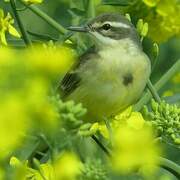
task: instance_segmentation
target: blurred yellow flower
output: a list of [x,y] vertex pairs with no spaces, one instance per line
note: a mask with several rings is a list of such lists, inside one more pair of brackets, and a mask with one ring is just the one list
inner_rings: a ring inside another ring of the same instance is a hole
[[[136,126],[134,126],[134,122],[132,122],[120,126],[115,132],[114,138],[113,157],[112,156],[113,169],[118,172],[123,174],[127,174],[138,170],[141,169],[141,173],[146,176],[151,175],[155,172],[156,168],[156,166],[158,163],[158,156],[160,153],[159,147],[156,146],[153,141],[154,140],[153,136],[152,131],[149,127],[144,125],[143,127],[141,123],[140,123],[141,128],[136,129]],[[135,124],[140,124],[136,122],[139,120],[136,120]],[[141,118],[138,122],[142,122]],[[132,118],[130,121],[134,121]]]
[[74,51],[66,47],[60,46],[61,47],[53,48],[47,48],[37,47],[32,49],[28,49],[26,55],[25,59],[26,57],[29,61],[28,62],[29,67],[31,67],[35,69],[38,69],[41,73],[41,71],[51,75],[52,74],[57,75],[63,72],[66,72],[69,68],[73,62],[75,58],[75,54]]
[[141,114],[142,113],[136,112],[132,112],[130,117],[126,120],[129,127],[133,127],[132,128],[137,130],[139,129],[142,129],[145,123],[145,121]]
[[41,130],[54,130],[54,128],[59,128],[59,116],[57,108],[53,103],[48,96],[51,88],[52,81],[65,73],[71,64],[74,58],[74,53],[69,49],[64,47],[60,47],[54,50],[53,49],[49,50],[43,48],[37,47],[37,48],[18,51],[14,50],[1,48],[0,51],[0,97],[0,124],[1,122],[0,131],[0,159],[4,158],[7,154],[11,152],[20,144],[23,137],[22,134],[33,129],[38,128]]
[[36,167],[37,169],[30,168],[28,165],[28,161],[22,162],[18,159],[15,157],[11,157],[10,161],[10,165],[15,169],[15,178],[19,180],[31,179],[40,180],[45,180],[43,179],[52,180],[77,180],[77,178],[81,173],[83,166],[82,164],[74,153],[68,152],[64,152],[64,153],[59,156],[60,157],[56,156],[55,159],[56,159],[54,163],[51,163],[49,162],[41,164],[38,161],[38,167]]
[[[160,148],[154,143],[154,139],[153,132],[151,128],[145,120],[140,112],[132,112],[132,105],[125,110],[121,113],[116,116],[111,122],[111,126],[113,131],[113,142],[112,163],[112,168],[116,171],[123,174],[127,174],[134,171],[141,170],[142,175],[150,175],[154,173],[156,169],[156,165],[158,164],[158,155],[160,155]],[[109,133],[105,124],[100,124],[94,123],[95,129],[99,128],[98,129],[105,138],[109,138]]]
[[15,94],[13,96],[12,94],[10,95],[4,99],[1,98],[0,105],[0,125],[1,123],[0,130],[0,159],[4,158],[5,157],[16,147],[20,144],[22,139],[23,139],[23,135],[22,134],[27,131],[28,118],[26,114],[26,109],[25,109],[23,101]]
[[65,152],[56,160],[53,166],[55,171],[56,179],[61,180],[74,180],[78,177],[77,176],[81,174],[81,170],[83,167],[82,163],[79,160],[76,155],[70,152]]
[[8,32],[12,35],[18,38],[20,38],[21,37],[19,33],[18,34],[17,30],[11,25],[14,24],[14,20],[8,12],[7,16],[5,16],[3,9],[0,8],[0,43],[4,45],[7,45],[6,36],[6,32]]
[[[153,4],[153,5],[155,8],[155,12],[154,9],[150,9],[148,15],[145,19],[148,22],[149,26],[149,32],[148,36],[154,40],[156,42],[161,42],[165,41],[174,36],[179,36],[180,34],[180,3],[176,0],[170,0],[172,1],[166,0],[160,0]],[[146,2],[150,2],[150,0],[144,0],[148,6],[150,5]],[[158,35],[161,34],[160,36]]]
[[40,164],[39,169],[33,169],[28,166],[28,162],[27,160],[24,162],[20,161],[19,159],[15,157],[11,157],[10,161],[10,165],[13,169],[14,167],[14,173],[13,175],[14,179],[19,180],[31,179],[40,180],[44,180],[44,178],[50,180],[55,180],[54,171],[53,166],[49,163]]
[[[121,125],[128,124],[128,126],[138,130],[139,129],[140,129],[144,126],[145,120],[144,120],[142,115],[140,114],[142,113],[137,112],[133,112],[132,110],[132,106],[129,107],[119,114],[115,116],[112,120],[110,124],[111,124],[113,130],[115,130],[121,126]],[[99,123],[97,128],[97,124],[96,125],[96,132],[97,130],[98,129],[101,134],[106,138],[109,138],[109,133],[105,124],[106,123],[101,123],[101,124]]]

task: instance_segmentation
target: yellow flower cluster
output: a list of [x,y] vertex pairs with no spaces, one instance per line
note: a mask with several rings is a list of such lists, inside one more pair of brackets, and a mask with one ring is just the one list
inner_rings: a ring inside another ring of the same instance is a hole
[[[140,112],[132,112],[132,107],[130,107],[115,117],[112,121],[111,126],[113,131],[112,144],[113,142],[112,163],[112,168],[116,171],[122,174],[126,174],[131,173],[140,169],[143,176],[144,175],[152,175],[156,170],[156,166],[158,163],[158,155],[160,155],[160,149],[158,145],[154,143],[154,139],[153,132],[150,126],[144,119]],[[102,124],[95,123],[91,129],[93,132],[98,131],[106,138],[109,138],[109,133],[106,127],[106,125]]]
[[180,4],[178,0],[170,0],[172,1],[166,0],[143,0],[143,1],[147,7],[148,12],[146,18],[145,16],[145,20],[149,23],[149,32],[148,36],[154,40],[156,42],[161,42],[165,41],[174,36],[180,36]]
[[49,91],[50,93],[51,81],[55,78],[57,78],[65,73],[71,64],[74,58],[74,53],[69,49],[65,47],[59,47],[56,49],[46,49],[39,47],[33,47],[35,48],[24,50],[18,51],[7,49],[0,49],[0,110],[0,153],[0,160],[4,157],[20,144],[25,132],[37,129],[50,131],[50,130],[58,126],[59,122],[57,108],[50,100],[48,97]]
[[16,157],[12,157],[10,161],[10,165],[14,168],[17,173],[16,174],[16,179],[20,180],[27,179],[32,179],[41,180],[45,179],[52,180],[73,180],[77,179],[78,175],[80,175],[83,167],[82,163],[80,161],[74,153],[70,152],[65,152],[60,155],[56,157],[54,162],[52,163],[48,163],[40,164],[36,159],[34,162],[36,169],[31,169],[33,168],[28,167],[28,161],[23,162],[19,161]]
[[146,123],[141,114],[142,113],[136,112],[132,112],[130,108],[118,116],[116,116],[115,121],[119,124],[115,130],[114,135],[113,146],[114,144],[113,151],[112,155],[113,153],[112,161],[114,170],[123,174],[127,174],[132,172],[139,171],[145,176],[152,175],[156,170],[156,166],[158,163],[158,156],[160,155],[160,151],[159,146],[157,146],[154,142],[154,138],[152,130],[148,124]]
[[8,12],[7,16],[5,16],[4,12],[1,8],[0,10],[0,45],[3,44],[3,45],[7,45],[6,34],[7,32],[16,37],[19,38],[21,37],[19,33],[18,34],[17,30],[11,25],[14,24],[14,20]]

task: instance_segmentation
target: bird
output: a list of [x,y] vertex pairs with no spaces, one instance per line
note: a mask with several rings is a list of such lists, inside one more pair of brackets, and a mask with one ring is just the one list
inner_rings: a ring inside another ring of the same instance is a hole
[[114,13],[104,13],[90,20],[84,26],[71,26],[67,28],[70,32],[71,31],[87,34],[92,40],[95,45],[84,53],[84,54],[80,56],[78,61],[73,65],[61,81],[59,87],[59,91],[63,100],[66,101],[72,100],[76,103],[81,103],[87,110],[86,116],[84,117],[85,121],[94,122],[98,122],[103,120],[103,118],[109,118],[119,113],[136,102],[142,94],[151,73],[151,65],[148,56],[143,52],[142,43],[135,27],[125,16]]

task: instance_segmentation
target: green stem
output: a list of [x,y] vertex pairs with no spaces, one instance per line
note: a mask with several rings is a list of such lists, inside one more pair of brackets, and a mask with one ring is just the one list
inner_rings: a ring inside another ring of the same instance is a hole
[[97,144],[105,153],[106,155],[110,157],[111,155],[110,151],[101,143],[95,135],[90,136],[92,137],[92,138]]
[[28,8],[33,12],[44,20],[50,25],[54,27],[57,31],[64,35],[68,32],[63,26],[58,23],[53,19],[41,10],[40,9],[33,5],[30,5],[32,6],[26,4],[25,2],[21,1],[21,3]]
[[176,177],[178,178],[176,179],[180,179],[180,166],[177,164],[165,158],[160,157],[159,160],[159,165],[163,168],[170,172]]
[[26,45],[31,45],[31,40],[30,40],[26,31],[19,15],[18,11],[16,9],[16,5],[14,0],[10,0],[10,2],[13,12],[18,24],[20,30],[22,35],[22,37]]
[[[180,59],[179,59],[160,79],[154,86],[155,90],[157,91],[162,87],[175,75],[178,70],[179,72],[180,66]],[[148,102],[151,98],[152,97],[150,92],[146,92],[142,98],[136,103],[138,104],[135,104],[134,109],[137,111],[141,110],[141,109],[143,106],[144,105],[148,103]]]
[[93,18],[95,17],[95,13],[94,0],[88,0],[87,14],[87,17],[88,19]]
[[[30,6],[25,3],[26,2],[20,1],[22,4],[28,8],[38,16],[41,18],[54,28],[60,33],[63,35],[67,35],[68,34],[68,30],[65,29],[62,25],[58,23],[52,18],[45,13],[41,10],[35,6],[33,5]],[[84,43],[79,41],[79,47],[80,45],[81,49],[84,49],[85,51],[86,47]],[[74,37],[69,37],[69,38],[71,41],[76,43],[77,41],[78,40]]]
[[161,101],[161,99],[158,94],[156,90],[152,84],[150,80],[150,78],[147,83],[147,86],[152,95],[157,102],[160,103]]

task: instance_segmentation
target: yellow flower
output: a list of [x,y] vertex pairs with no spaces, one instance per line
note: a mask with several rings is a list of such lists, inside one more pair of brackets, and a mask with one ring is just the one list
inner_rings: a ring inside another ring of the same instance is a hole
[[53,166],[49,163],[40,164],[38,168],[40,169],[33,169],[29,167],[28,166],[28,161],[22,162],[17,158],[15,157],[11,157],[10,161],[10,165],[13,169],[14,167],[14,173],[13,175],[14,179],[20,180],[33,179],[40,180],[44,180],[44,178],[48,179],[49,180],[55,180],[54,171],[54,170]]
[[10,160],[10,164],[15,170],[15,175],[16,179],[21,180],[29,179],[44,180],[44,179],[51,180],[76,180],[78,175],[80,175],[83,167],[82,163],[79,160],[74,153],[69,152],[65,152],[58,157],[56,157],[55,163],[49,163],[49,162],[41,164],[38,162],[36,169],[35,169],[28,167],[28,161],[22,162],[15,157],[12,157]]
[[39,4],[43,2],[43,0],[24,0],[22,1],[28,4]]
[[5,158],[8,154],[9,153],[20,144],[22,139],[23,139],[23,133],[26,132],[27,128],[27,121],[26,110],[25,110],[23,101],[21,101],[21,99],[14,94],[15,95],[11,95],[3,100],[1,100],[0,107],[0,125],[1,123],[0,130],[0,150],[1,154],[0,155],[0,159]]
[[[123,174],[127,174],[137,170],[141,169],[141,173],[143,173],[143,175],[152,175],[155,171],[156,170],[156,166],[158,163],[158,158],[157,158],[160,152],[158,147],[154,144],[153,140],[154,140],[152,133],[152,130],[147,126],[143,125],[138,122],[142,122],[142,118],[141,120],[136,119],[136,121],[134,118],[129,120],[132,122],[120,126],[115,132],[113,153],[112,161],[113,165],[113,169],[118,172]],[[140,124],[140,128],[139,126],[138,130],[134,124]]]
[[[112,120],[111,125],[113,132],[113,150],[112,155],[113,153],[112,161],[113,165],[112,168],[116,171],[123,174],[127,174],[137,170],[141,169],[141,173],[144,175],[150,175],[155,172],[158,162],[158,158],[157,158],[160,153],[160,148],[154,144],[154,138],[152,130],[146,122],[140,112],[132,112],[132,105],[125,110],[119,114]],[[107,129],[105,124],[99,124],[98,129],[105,138],[109,138],[109,133]]]
[[[144,125],[145,121],[142,116],[141,113],[137,112],[132,112],[132,106],[129,107],[119,114],[114,117],[114,119],[112,119],[111,123],[110,123],[113,130],[115,130],[121,126],[121,125],[128,124],[130,128],[131,127],[135,129],[141,129]],[[109,137],[109,133],[105,124],[103,123],[99,124],[98,125],[98,129],[101,134],[106,138],[108,139]]]
[[140,129],[142,129],[145,123],[145,121],[142,116],[141,113],[137,112],[132,112],[130,117],[126,120],[129,127],[131,127],[137,130]]
[[41,72],[42,72],[52,75],[60,75],[60,73],[63,73],[67,71],[73,62],[75,58],[75,54],[74,51],[68,48],[61,46],[54,48],[47,48],[37,47],[32,49],[28,49],[26,55],[25,59],[26,57],[29,61],[27,62],[29,63],[28,66],[34,68],[32,69],[37,69]]
[[61,180],[75,180],[77,176],[81,174],[82,164],[76,156],[76,155],[70,152],[66,152],[60,156],[55,162],[53,166],[55,171],[56,179]]
[[[155,12],[154,9],[150,9],[147,17],[145,17],[145,20],[148,22],[149,26],[149,32],[148,36],[154,40],[156,42],[161,42],[165,41],[171,37],[180,35],[180,5],[177,0],[170,0],[172,1],[166,0],[160,0],[154,4],[155,8]],[[161,34],[161,36],[158,35]]]
[[60,123],[59,114],[57,108],[48,96],[50,91],[52,79],[54,79],[65,73],[71,64],[74,56],[70,49],[61,47],[56,50],[49,50],[42,48],[38,48],[19,51],[18,52],[14,50],[1,48],[0,51],[0,97],[1,95],[0,102],[0,153],[0,159],[4,158],[7,154],[11,152],[21,143],[22,139],[22,133],[26,132],[33,129],[47,130],[51,132],[50,130],[55,128],[59,128]]
[[17,30],[11,25],[14,24],[14,21],[10,14],[8,13],[6,17],[4,14],[4,12],[1,8],[0,10],[0,43],[4,44],[2,45],[7,45],[6,36],[6,32],[8,32],[12,35],[18,38],[20,38],[21,37],[19,33],[18,34]]

